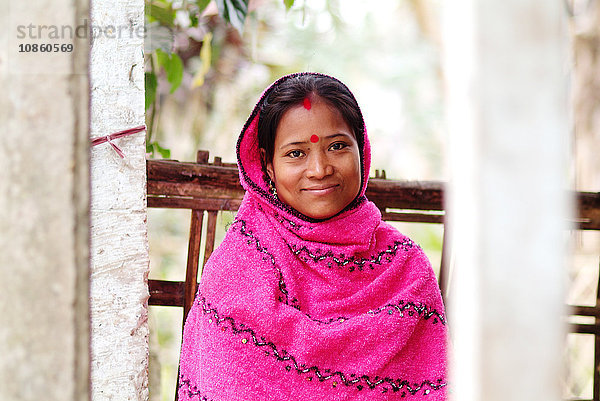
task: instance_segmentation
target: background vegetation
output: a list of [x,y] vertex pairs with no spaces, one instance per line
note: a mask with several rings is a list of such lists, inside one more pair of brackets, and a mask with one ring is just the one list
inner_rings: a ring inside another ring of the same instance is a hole
[[[235,162],[235,142],[244,122],[264,88],[281,75],[298,71],[318,71],[338,77],[353,90],[363,111],[373,150],[373,170],[384,169],[390,179],[447,180],[444,157],[443,72],[441,67],[440,0],[381,0],[374,2],[354,0],[168,0],[146,0],[146,14],[149,33],[146,43],[146,98],[149,157],[194,161],[197,149],[205,149],[227,162]],[[190,214],[186,211],[150,209],[148,219],[151,261],[151,279],[184,280]],[[151,400],[173,400],[175,388],[182,321],[180,308],[151,307]],[[569,274],[570,283],[567,302],[594,305],[598,270],[599,239],[597,233],[573,234],[576,252]],[[586,335],[570,335],[564,352],[570,369],[564,383],[565,397],[590,397],[593,368],[593,341]],[[398,224],[398,228],[422,245],[435,267],[439,267],[443,230],[437,225]],[[578,18],[587,11],[573,0],[569,16],[576,39]],[[220,218],[217,240],[223,235],[225,226],[234,216],[226,212]],[[577,132],[587,143],[581,149],[589,150],[589,134]]]

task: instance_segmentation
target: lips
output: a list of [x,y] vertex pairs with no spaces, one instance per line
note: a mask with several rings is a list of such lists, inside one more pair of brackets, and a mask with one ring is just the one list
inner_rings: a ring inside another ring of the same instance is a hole
[[304,192],[315,195],[326,195],[331,193],[335,191],[339,185],[337,184],[333,184],[329,185],[320,185],[302,189]]

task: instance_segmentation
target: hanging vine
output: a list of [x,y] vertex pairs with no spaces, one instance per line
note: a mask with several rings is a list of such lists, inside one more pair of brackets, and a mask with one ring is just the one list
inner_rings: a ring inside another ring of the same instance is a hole
[[[217,25],[211,21],[215,13],[210,10],[211,0],[146,0],[145,7],[146,32],[145,45],[145,105],[147,125],[147,152],[152,158],[158,154],[164,158],[170,158],[170,150],[160,145],[155,138],[160,114],[160,97],[159,88],[166,84],[169,88],[169,94],[173,94],[180,86],[186,69],[193,74],[192,88],[202,86],[215,58],[212,44],[213,32]],[[215,0],[217,16],[242,34],[249,9],[249,0]],[[200,58],[200,68],[191,72],[185,60],[196,56]],[[176,37],[180,41],[186,39],[194,45],[187,48],[177,48],[175,41]],[[288,10],[293,4],[294,0],[284,0]]]

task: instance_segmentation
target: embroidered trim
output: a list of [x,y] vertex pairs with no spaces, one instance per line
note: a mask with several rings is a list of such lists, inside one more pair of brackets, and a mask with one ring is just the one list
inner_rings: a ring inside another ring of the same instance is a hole
[[444,315],[435,309],[430,309],[426,304],[412,302],[408,302],[401,300],[396,304],[388,304],[379,308],[367,312],[368,315],[374,316],[385,311],[390,315],[397,313],[402,317],[404,316],[404,312],[408,311],[408,316],[414,316],[415,313],[424,320],[428,320],[433,317],[433,324],[437,324],[439,321],[442,325],[446,325],[446,320]]
[[211,401],[210,399],[202,395],[197,387],[197,386],[191,384],[191,379],[186,379],[184,375],[180,375],[179,379],[178,390],[182,390],[186,392],[186,395],[190,398],[197,396],[199,401]]
[[[409,302],[401,300],[396,304],[390,303],[373,310],[368,310],[367,315],[374,316],[383,312],[386,312],[390,315],[397,313],[402,317],[405,317],[404,313],[407,313],[409,317],[413,317],[415,314],[426,321],[433,317],[432,325],[433,324],[441,323],[442,325],[446,325],[446,320],[444,314],[440,313],[435,309],[431,309],[426,305],[421,303]],[[359,314],[351,317],[341,316],[324,320],[313,318],[308,314],[306,312],[305,315],[314,321],[320,324],[343,323],[363,315],[365,314]]]
[[[240,234],[249,238],[246,243],[249,245],[254,245],[257,251],[264,254],[263,260],[269,261],[275,271],[278,282],[278,287],[281,294],[278,300],[300,311],[311,320],[320,324],[326,324],[341,323],[362,315],[360,314],[351,317],[341,316],[325,319],[324,320],[312,317],[309,313],[302,311],[298,299],[293,296],[290,300],[290,295],[284,280],[283,273],[276,263],[274,256],[270,253],[266,247],[262,246],[259,240],[247,226],[246,220],[237,219],[230,225],[234,230],[238,225]],[[425,304],[401,300],[396,304],[389,304],[368,312],[372,316],[380,313],[385,310],[390,314],[397,312],[401,317],[405,316],[403,312],[408,310],[408,315],[412,317],[415,312],[421,317],[427,320],[433,316],[435,317],[433,321],[434,324],[441,322],[444,326],[446,322],[444,315],[440,313],[435,309],[431,309]],[[394,252],[399,248],[406,250],[415,245],[411,240],[406,239],[397,245]],[[394,247],[388,247],[388,250],[381,252],[378,256],[380,263],[383,254]]]
[[260,242],[251,231],[247,228],[247,224],[245,220],[237,219],[232,223],[231,227],[234,228],[239,224],[239,232],[244,236],[248,237],[247,244],[255,246],[257,251],[264,254],[263,260],[269,261],[275,270],[278,283],[278,287],[282,295],[279,297],[279,301],[289,305],[299,310],[298,300],[294,297],[290,302],[288,293],[281,269],[276,265],[274,256],[270,253],[266,247],[262,246]]
[[348,386],[354,386],[359,391],[366,389],[372,390],[379,389],[382,393],[403,391],[400,396],[415,395],[422,391],[423,396],[433,391],[439,390],[447,385],[441,377],[434,382],[430,380],[425,380],[420,383],[411,384],[408,380],[394,379],[387,377],[382,378],[377,375],[373,378],[368,375],[347,374],[329,369],[321,369],[314,365],[309,367],[305,364],[299,364],[295,357],[285,350],[281,350],[272,342],[268,341],[265,337],[257,335],[254,330],[241,323],[237,324],[231,316],[221,317],[216,308],[211,307],[204,297],[198,297],[196,303],[201,306],[204,315],[211,315],[209,322],[221,326],[223,331],[231,330],[234,335],[241,335],[248,334],[242,340],[243,345],[249,342],[256,347],[266,347],[265,355],[274,357],[277,361],[286,363],[285,369],[289,372],[294,370],[299,374],[308,374],[307,381],[312,381],[316,378],[321,382],[332,379],[332,386],[336,387],[338,383]]
[[297,223],[280,215],[277,211],[273,211],[273,214],[276,220],[282,224],[286,224],[291,228],[297,231],[301,229],[306,229],[313,230],[313,227],[300,224]]
[[291,251],[305,261],[311,259],[315,262],[320,262],[328,259],[327,266],[331,269],[334,262],[340,268],[350,265],[348,268],[350,272],[357,270],[362,271],[366,264],[370,269],[374,269],[376,265],[380,265],[384,262],[390,262],[400,249],[406,252],[413,248],[416,244],[411,240],[407,238],[401,241],[395,241],[384,250],[368,258],[361,258],[353,256],[347,257],[343,254],[336,255],[331,251],[323,252],[319,250],[313,253],[305,246],[299,247],[287,244]]
[[265,210],[261,204],[257,203],[256,205],[260,211],[266,214],[271,213],[276,220],[283,225],[286,225],[297,232],[303,229],[313,230],[314,227],[297,223],[292,220],[285,217],[280,214],[274,209],[269,211]]

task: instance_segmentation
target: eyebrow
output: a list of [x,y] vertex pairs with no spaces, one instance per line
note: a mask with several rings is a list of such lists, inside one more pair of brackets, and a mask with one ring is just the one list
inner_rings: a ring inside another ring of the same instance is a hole
[[[307,144],[310,142],[308,141],[299,141],[295,142],[290,142],[279,147],[280,150],[289,146],[295,146],[300,145]],[[336,137],[340,137],[350,138],[350,136],[346,134],[342,133],[334,133],[336,134],[329,135],[322,138],[323,139],[331,139]]]

